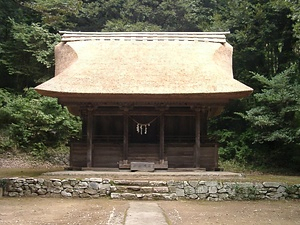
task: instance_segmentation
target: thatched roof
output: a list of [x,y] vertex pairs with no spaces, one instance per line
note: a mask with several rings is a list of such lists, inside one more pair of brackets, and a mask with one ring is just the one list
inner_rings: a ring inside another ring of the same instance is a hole
[[225,33],[73,33],[65,32],[62,38],[62,42],[56,46],[55,51],[56,68],[55,77],[36,87],[37,91],[43,95],[55,97],[78,95],[92,96],[125,95],[195,95],[200,97],[204,95],[217,95],[226,98],[238,98],[247,96],[252,92],[251,88],[234,79],[232,69],[232,47],[226,42]]

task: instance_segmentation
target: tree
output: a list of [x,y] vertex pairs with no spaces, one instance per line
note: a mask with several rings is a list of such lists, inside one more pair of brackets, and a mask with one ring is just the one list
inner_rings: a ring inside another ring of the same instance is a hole
[[69,18],[77,13],[81,5],[81,1],[66,0],[36,0],[32,1],[10,0],[6,1],[0,0],[0,16],[1,20],[0,27],[0,69],[1,75],[0,79],[1,83],[0,87],[8,87],[21,91],[26,87],[31,87],[46,80],[53,76],[54,70],[53,48],[59,42],[60,37],[56,32],[61,29],[69,29],[75,26],[73,22],[68,21]]
[[229,41],[234,47],[234,60],[235,76],[240,80],[253,85],[252,75],[251,70],[261,74],[265,74],[269,78],[289,67],[291,62],[295,62],[298,58],[293,51],[296,41],[293,31],[294,22],[291,17],[292,13],[291,9],[292,5],[288,1],[274,0],[261,1],[255,0],[251,1],[239,0],[230,0],[222,4],[215,16],[214,29],[221,29],[230,30]]
[[21,1],[21,4],[30,9],[36,12],[40,15],[41,22],[45,28],[51,30],[49,31],[57,32],[62,29],[69,29],[74,28],[76,24],[72,22],[69,18],[77,15],[82,5],[82,0],[34,0],[32,1]]
[[[23,93],[24,88],[31,87],[53,76],[54,72],[53,47],[61,39],[57,33],[60,30],[93,31],[228,31],[232,33],[227,36],[228,42],[234,47],[233,64],[235,78],[254,88],[254,96],[245,99],[232,101],[225,109],[223,114],[211,121],[210,125],[214,134],[219,137],[221,147],[220,152],[220,157],[227,160],[234,159],[243,163],[258,162],[263,165],[271,161],[279,165],[285,165],[289,162],[297,162],[297,155],[294,151],[298,148],[297,130],[299,114],[296,109],[298,105],[294,102],[283,104],[283,96],[290,96],[294,101],[299,81],[297,77],[300,70],[299,44],[300,36],[300,4],[298,0],[253,0],[249,1],[241,0],[123,0],[0,0],[0,88],[10,88],[15,92]],[[1,107],[0,120],[6,121],[6,117]],[[276,82],[286,83],[286,90],[282,87],[276,86]],[[274,160],[265,161],[271,153]],[[8,103],[13,107],[19,108],[18,104]],[[285,158],[285,164],[280,161],[280,157]],[[12,131],[13,127],[8,126],[6,130]],[[38,104],[41,110],[44,110],[42,104]],[[34,101],[44,102],[43,98]],[[276,88],[283,92],[277,93]],[[22,104],[27,104],[25,100]]]
[[11,94],[3,89],[0,89],[0,102],[2,105],[0,109],[0,138],[4,140],[0,145],[0,152],[9,149],[16,147],[21,150],[29,153],[40,158],[47,159],[50,148],[58,148],[67,144],[70,138],[76,138],[79,133],[80,127],[80,123],[79,119],[69,114],[66,108],[60,106],[57,102],[57,100],[49,97],[43,97],[38,94],[32,89],[27,89],[24,96]]
[[[295,90],[298,88],[296,79],[299,69],[299,53],[297,53],[297,40],[295,27],[297,23],[294,15],[299,15],[294,11],[295,5],[290,1],[269,0],[263,1],[257,1],[231,0],[229,1],[219,1],[218,9],[214,16],[213,28],[216,30],[224,30],[228,29],[231,33],[228,37],[228,42],[234,46],[233,65],[235,78],[254,88],[254,95],[241,101],[234,101],[227,106],[223,114],[219,117],[211,121],[211,126],[220,140],[220,155],[224,160],[233,159],[242,163],[255,164],[274,166],[293,165],[289,164],[298,157],[296,152],[298,145],[295,138],[288,144],[285,142],[284,146],[279,144],[279,137],[286,138],[286,141],[291,137],[296,137],[296,129],[292,120],[288,115],[279,117],[285,109],[288,111],[292,109],[287,105],[282,104],[279,96],[273,95],[277,100],[276,104],[281,105],[282,111],[277,108],[272,115],[271,103],[275,99],[268,98],[272,91],[276,94],[275,82],[284,82],[289,84],[285,94],[295,96]],[[263,128],[255,125],[261,118],[264,122],[274,123],[277,119],[281,121],[280,126],[277,120],[276,125]],[[271,82],[270,87],[262,86],[262,80]],[[284,78],[288,76],[290,80],[280,80],[279,77]],[[281,157],[285,159],[285,162],[279,160]],[[239,118],[237,115],[248,115]],[[297,121],[298,116],[293,119]],[[295,109],[298,105],[294,105]]]
[[19,91],[26,87],[36,86],[35,85],[52,77],[54,65],[54,56],[53,48],[59,41],[61,37],[57,34],[53,34],[38,24],[34,23],[29,25],[24,23],[17,23],[12,19],[10,20],[11,28],[10,38],[4,43],[0,45],[3,54],[0,59],[0,62],[6,70],[8,75],[14,80],[13,86]]
[[259,157],[266,163],[278,166],[287,167],[296,166],[300,171],[300,153],[299,149],[300,141],[300,96],[299,73],[295,65],[269,79],[264,76],[257,74],[253,77],[256,79],[263,85],[262,92],[254,95],[256,106],[249,110],[244,114],[239,114],[250,123],[252,131],[253,144],[259,144],[259,148],[261,148],[261,155],[264,157]]
[[293,26],[293,30],[294,36],[297,40],[297,41],[293,49],[293,50],[298,57],[298,61],[299,69],[300,69],[300,33],[300,4],[299,0],[292,0],[288,1],[291,2],[291,7],[292,13],[291,17],[294,22]]
[[213,11],[217,4],[216,0],[171,0],[141,0],[143,1],[135,0],[86,0],[84,2],[77,19],[78,26],[79,30],[86,31],[159,31],[200,31],[209,30],[210,24],[213,18]]

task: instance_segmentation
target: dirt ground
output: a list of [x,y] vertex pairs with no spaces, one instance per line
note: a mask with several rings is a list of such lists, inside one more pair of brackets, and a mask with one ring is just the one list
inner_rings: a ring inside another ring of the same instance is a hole
[[[8,224],[29,225],[33,224],[46,225],[58,224],[94,225],[98,224],[115,225],[120,225],[124,224],[126,213],[129,206],[129,201],[116,200],[112,200],[104,198],[100,199],[86,199],[36,198],[6,198],[4,197],[0,199],[0,224],[6,225]],[[180,200],[178,201],[156,201],[163,211],[169,224],[175,225],[202,224],[276,224],[281,225],[297,224],[300,225],[300,201],[230,201],[219,202],[197,201],[188,201]],[[149,224],[155,224],[155,217],[153,223],[149,222]]]

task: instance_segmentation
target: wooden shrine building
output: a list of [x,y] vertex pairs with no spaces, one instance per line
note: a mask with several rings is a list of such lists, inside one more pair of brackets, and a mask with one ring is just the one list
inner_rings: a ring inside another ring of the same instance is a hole
[[233,78],[232,63],[232,46],[226,42],[225,32],[202,33],[156,33],[118,33],[62,32],[62,40],[55,48],[56,76],[35,88],[40,94],[57,98],[62,105],[67,106],[70,112],[81,117],[83,122],[82,141],[72,141],[70,148],[70,167],[74,169],[118,168],[129,168],[136,162],[152,163],[155,169],[180,168],[204,168],[208,170],[214,170],[218,168],[218,145],[207,137],[207,125],[208,119],[221,113],[222,109],[230,100],[245,97],[251,93],[252,89]]

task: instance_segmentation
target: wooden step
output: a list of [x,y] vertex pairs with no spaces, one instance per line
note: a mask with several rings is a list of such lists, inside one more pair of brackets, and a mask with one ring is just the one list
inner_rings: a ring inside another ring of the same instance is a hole
[[123,161],[119,161],[118,166],[119,164],[119,169],[131,169],[131,162],[135,162],[148,163],[146,162],[150,163],[154,163],[154,170],[157,169],[168,169],[168,161],[158,162],[160,161],[130,161],[128,160],[127,162]]

